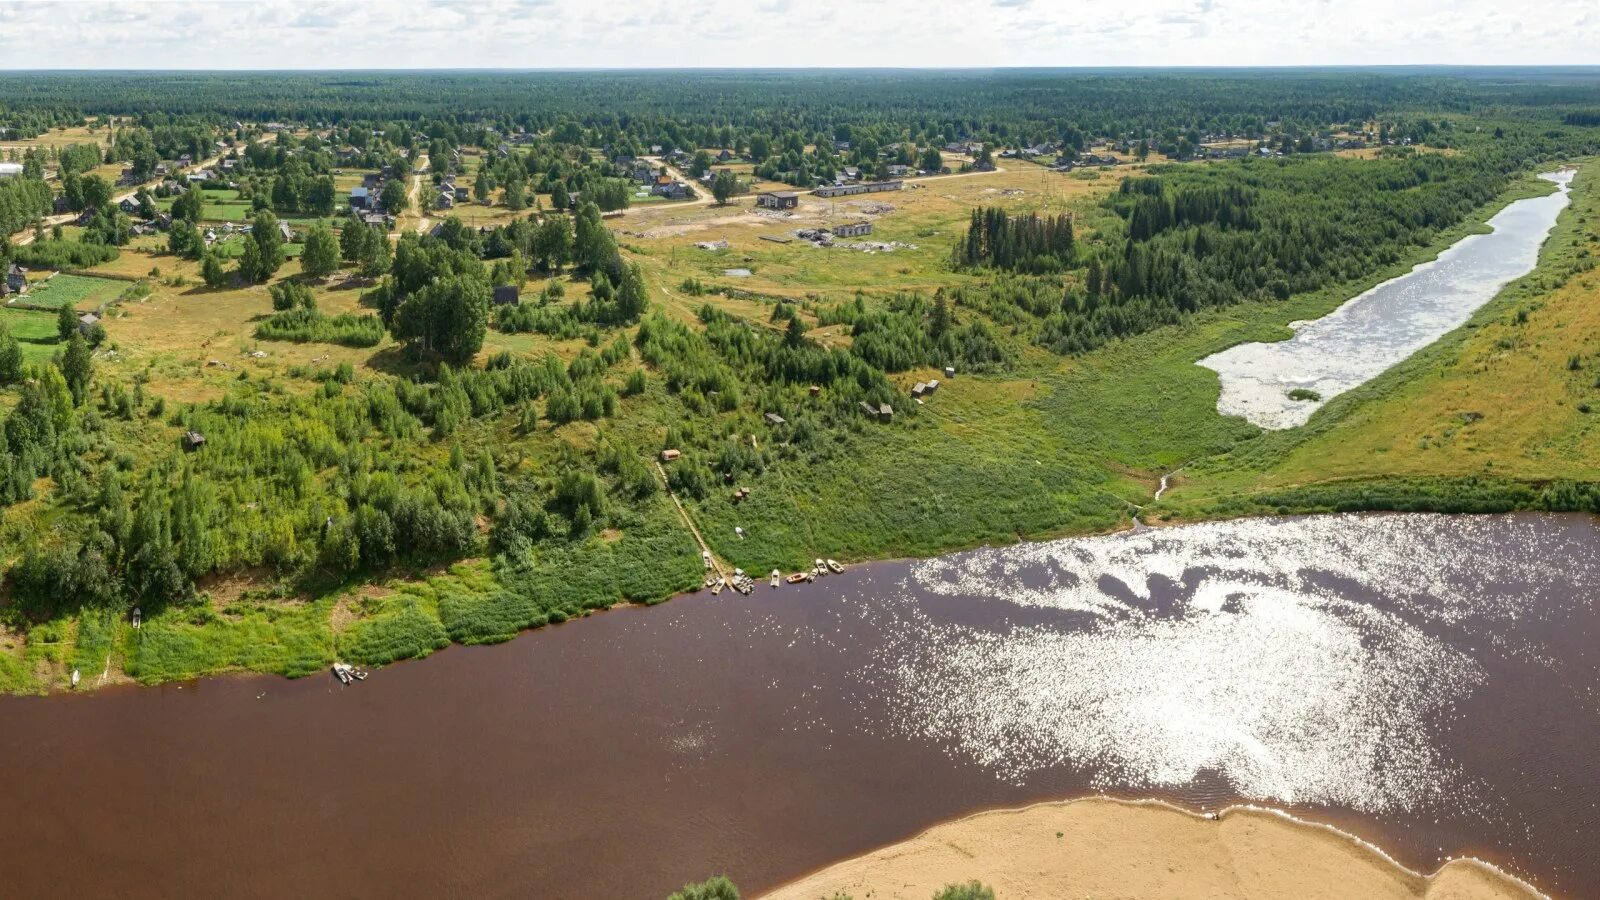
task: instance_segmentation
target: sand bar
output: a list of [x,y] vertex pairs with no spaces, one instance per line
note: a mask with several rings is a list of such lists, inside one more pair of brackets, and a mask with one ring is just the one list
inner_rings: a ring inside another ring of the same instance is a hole
[[1334,829],[1267,810],[1234,807],[1213,819],[1163,803],[1088,798],[980,813],[934,827],[916,837],[828,867],[765,895],[765,900],[819,900],[842,892],[860,900],[927,900],[944,884],[978,878],[993,887],[999,900],[1065,900],[1073,898],[1342,898],[1460,900],[1521,900],[1545,896],[1519,881],[1473,859],[1452,860],[1429,877],[1406,869],[1370,845]]

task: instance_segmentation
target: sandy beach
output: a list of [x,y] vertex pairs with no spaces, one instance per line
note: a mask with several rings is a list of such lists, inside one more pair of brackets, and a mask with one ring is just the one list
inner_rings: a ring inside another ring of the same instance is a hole
[[1544,896],[1517,880],[1474,860],[1452,860],[1430,876],[1407,870],[1375,848],[1334,829],[1265,810],[1233,808],[1213,819],[1162,803],[1088,798],[982,813],[936,826],[913,838],[828,867],[765,895],[765,900],[819,900],[842,892],[860,900],[927,900],[944,884],[978,878],[993,887],[999,900],[1065,900],[1069,898],[1338,898],[1461,900],[1519,900]]

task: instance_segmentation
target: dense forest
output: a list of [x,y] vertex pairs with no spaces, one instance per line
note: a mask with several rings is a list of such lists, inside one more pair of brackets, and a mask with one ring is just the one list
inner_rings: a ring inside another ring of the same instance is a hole
[[1181,73],[1071,70],[939,71],[627,71],[604,73],[433,73],[425,76],[385,73],[0,73],[0,121],[59,124],[86,115],[132,116],[153,128],[200,117],[223,125],[235,121],[407,121],[461,128],[487,122],[504,132],[522,128],[576,141],[586,131],[597,145],[625,136],[639,143],[682,147],[743,145],[756,135],[774,139],[791,132],[849,140],[857,131],[883,140],[984,140],[998,143],[1176,132],[1260,134],[1272,123],[1310,129],[1411,111],[1463,114],[1481,110],[1572,107],[1592,111],[1591,88],[1581,77],[1558,70],[1461,70],[1457,69],[1221,71],[1200,79]]

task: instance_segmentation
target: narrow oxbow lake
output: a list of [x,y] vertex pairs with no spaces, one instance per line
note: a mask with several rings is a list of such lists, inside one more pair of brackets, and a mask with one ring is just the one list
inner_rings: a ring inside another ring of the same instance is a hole
[[1562,896],[1600,894],[1600,859],[1595,846],[1600,735],[1600,529],[1591,517],[1542,515],[1479,517],[1377,515],[1250,520],[1051,542],[860,567],[810,586],[684,597],[652,609],[622,609],[485,648],[451,648],[426,661],[389,667],[352,689],[320,677],[293,682],[250,677],[68,697],[0,699],[0,745],[11,772],[0,830],[10,896],[113,894],[119,896],[433,895],[658,898],[686,880],[725,870],[750,894],[976,809],[1098,792],[1164,798],[1203,808],[1244,800],[1284,808],[1372,839],[1410,867],[1430,870],[1447,855],[1478,854]]
[[[1280,429],[1303,425],[1321,404],[1373,378],[1464,323],[1507,284],[1531,271],[1559,213],[1569,205],[1569,188],[1577,170],[1567,169],[1539,175],[1560,187],[1556,193],[1512,202],[1488,221],[1492,233],[1468,235],[1429,261],[1352,299],[1322,318],[1295,325],[1294,337],[1281,342],[1240,344],[1198,361],[1219,374],[1222,388],[1217,407],[1222,414],[1240,416],[1263,428]],[[1298,388],[1314,392],[1320,399],[1292,399],[1288,393]]]

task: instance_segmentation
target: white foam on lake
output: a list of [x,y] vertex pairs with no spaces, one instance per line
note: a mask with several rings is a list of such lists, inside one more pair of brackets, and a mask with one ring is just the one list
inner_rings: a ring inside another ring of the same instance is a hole
[[[1370,380],[1462,324],[1511,281],[1531,271],[1560,211],[1569,204],[1569,187],[1576,170],[1567,169],[1538,176],[1559,185],[1557,193],[1514,201],[1489,220],[1491,233],[1468,235],[1441,253],[1436,260],[1420,264],[1406,274],[1380,284],[1316,321],[1293,323],[1294,337],[1281,342],[1240,344],[1200,360],[1198,364],[1219,373],[1222,389],[1217,408],[1222,414],[1240,416],[1263,428],[1280,429],[1303,425],[1321,404]],[[1288,393],[1302,388],[1319,394],[1320,400],[1294,400]]]
[[[1286,804],[1325,803],[1371,812],[1470,803],[1472,791],[1437,747],[1434,730],[1452,721],[1453,708],[1487,677],[1472,653],[1438,636],[1469,617],[1475,626],[1552,611],[1539,589],[1600,567],[1595,548],[1572,542],[1556,548],[1530,524],[1450,516],[1322,516],[1218,523],[993,549],[916,563],[891,608],[903,618],[873,674],[889,695],[892,728],[943,742],[951,752],[992,768],[1002,777],[1023,782],[1034,771],[1066,766],[1085,771],[1099,789],[1177,788],[1217,772],[1245,797]],[[976,626],[940,619],[925,599],[929,594],[1018,610],[1019,625]],[[1535,561],[1564,559],[1559,573]]]

